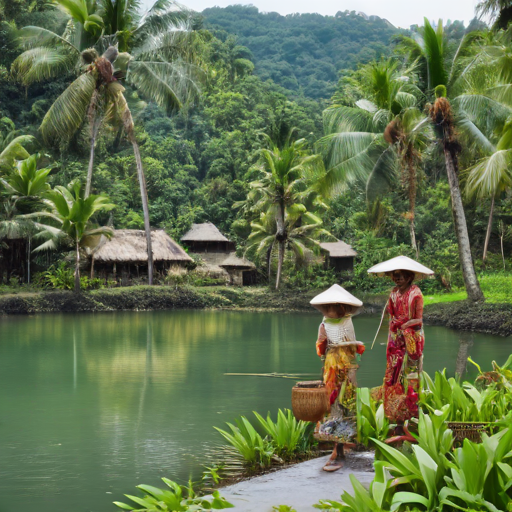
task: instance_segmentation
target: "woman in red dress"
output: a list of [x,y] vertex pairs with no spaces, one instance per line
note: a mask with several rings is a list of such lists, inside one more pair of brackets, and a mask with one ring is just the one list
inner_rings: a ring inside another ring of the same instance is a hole
[[385,311],[389,316],[389,327],[386,357],[386,369],[383,385],[379,394],[383,398],[385,415],[392,422],[396,423],[395,435],[404,436],[404,422],[418,415],[418,402],[420,389],[420,375],[422,371],[423,353],[425,340],[423,329],[423,294],[417,285],[413,284],[414,279],[432,275],[433,271],[406,256],[400,256],[379,264],[368,270],[369,273],[391,277],[396,285],[391,292]]
[[383,387],[384,408],[386,416],[398,426],[396,434],[401,434],[401,425],[407,420],[418,416],[419,381],[422,365],[424,342],[423,323],[422,319],[423,311],[423,296],[419,287],[413,284],[414,272],[406,270],[395,270],[392,274],[392,278],[396,285],[390,295],[387,305],[387,312],[390,316],[388,340],[386,357],[387,361]]

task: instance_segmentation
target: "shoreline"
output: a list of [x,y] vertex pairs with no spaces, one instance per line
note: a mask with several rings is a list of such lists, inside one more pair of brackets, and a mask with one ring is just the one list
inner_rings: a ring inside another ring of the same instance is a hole
[[[277,293],[265,287],[249,287],[243,288],[225,287],[204,287],[136,286],[131,287],[95,290],[76,295],[71,291],[46,291],[27,293],[0,295],[0,315],[22,315],[44,313],[66,313],[163,310],[188,309],[208,309],[262,312],[303,312],[310,311],[309,301],[317,294],[319,290],[284,290]],[[424,320],[427,325],[438,325],[457,330],[491,334],[505,337],[512,335],[512,304],[473,304],[466,301],[431,304],[424,307]],[[366,304],[363,313],[381,313],[385,296],[368,296],[362,298]]]

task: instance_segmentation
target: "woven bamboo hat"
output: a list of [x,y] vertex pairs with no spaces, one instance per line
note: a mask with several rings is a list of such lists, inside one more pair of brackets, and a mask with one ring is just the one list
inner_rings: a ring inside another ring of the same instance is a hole
[[435,273],[430,269],[410,258],[405,256],[399,256],[373,266],[367,272],[371,274],[375,274],[380,277],[387,276],[391,277],[393,271],[398,270],[406,270],[414,272],[416,280],[432,276]]
[[363,302],[358,299],[336,283],[327,290],[316,296],[310,302],[311,305],[323,313],[324,313],[325,307],[332,304],[339,304],[351,306],[351,315],[357,314],[363,306]]

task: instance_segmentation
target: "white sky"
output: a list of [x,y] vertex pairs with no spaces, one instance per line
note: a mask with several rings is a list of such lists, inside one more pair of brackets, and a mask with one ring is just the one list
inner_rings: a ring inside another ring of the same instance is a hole
[[[197,11],[201,11],[208,7],[218,6],[223,7],[234,4],[253,4],[261,11],[265,12],[276,11],[283,15],[297,12],[302,13],[316,12],[325,15],[334,15],[337,11],[352,10],[361,11],[369,15],[375,15],[388,19],[394,26],[406,28],[413,24],[422,25],[425,16],[432,21],[441,17],[445,20],[463,20],[466,26],[474,16],[474,9],[479,0],[337,0],[317,0],[313,3],[309,0],[204,0],[177,0],[183,4]],[[143,6],[148,8],[155,0],[142,0]]]

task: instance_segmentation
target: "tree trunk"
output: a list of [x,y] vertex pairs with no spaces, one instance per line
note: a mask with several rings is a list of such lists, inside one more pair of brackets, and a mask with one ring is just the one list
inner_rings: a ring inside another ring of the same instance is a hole
[[147,243],[148,265],[148,285],[153,285],[153,256],[152,249],[151,232],[149,214],[148,200],[146,184],[139,148],[133,132],[130,136],[137,165],[137,171],[140,187],[144,218],[145,231]]
[[30,264],[31,262],[31,238],[29,235],[27,245],[28,249],[27,260],[27,283],[30,284],[31,274]]
[[418,248],[415,235],[414,219],[413,215],[410,220],[410,227],[411,245],[413,249],[414,249],[416,254],[416,258],[419,259],[419,255]]
[[80,249],[79,242],[77,239],[76,244],[76,259],[74,277],[74,292],[76,293],[80,293],[80,272],[79,268],[80,264]]
[[503,264],[503,269],[505,272],[506,268],[506,262],[504,252],[504,243],[503,245],[504,238],[504,234],[500,234],[500,238],[501,252]]
[[484,245],[483,258],[484,263],[487,257],[488,246],[490,239],[492,227],[493,215],[494,206],[495,202],[495,198],[493,194],[492,198],[490,211],[488,224],[485,241]]
[[90,278],[93,279],[94,277],[94,259],[95,255],[94,252],[91,256],[91,267]]
[[99,131],[101,122],[98,116],[94,116],[90,145],[90,156],[89,160],[87,178],[84,198],[88,198],[90,194],[92,185],[92,177],[94,164],[95,148],[96,139]]
[[281,239],[278,243],[278,264],[276,280],[276,288],[274,289],[278,290],[279,288],[282,271],[283,264],[284,260],[285,246],[285,241]]
[[281,203],[279,206],[279,211],[276,220],[277,229],[276,234],[276,239],[278,243],[278,266],[276,280],[276,290],[280,289],[279,288],[282,271],[282,268],[284,260],[285,245],[286,239],[284,214],[284,204]]
[[445,145],[444,150],[446,169],[450,187],[452,208],[455,229],[464,281],[469,300],[476,302],[484,300],[484,296],[482,292],[477,278],[472,259],[471,250],[465,215],[461,195],[457,173],[457,156],[453,155],[449,148]]

